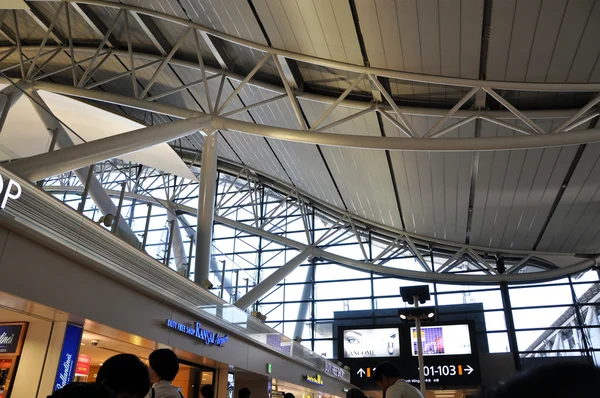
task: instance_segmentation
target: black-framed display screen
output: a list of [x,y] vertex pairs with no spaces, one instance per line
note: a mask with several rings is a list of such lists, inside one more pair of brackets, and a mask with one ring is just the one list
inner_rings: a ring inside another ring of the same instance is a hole
[[[419,384],[416,327],[408,325],[395,325],[357,326],[345,325],[338,328],[338,344],[339,360],[351,367],[352,384],[365,389],[376,389],[376,384],[372,378],[373,373],[378,363],[385,361],[391,362],[399,369],[402,378],[413,384]],[[427,385],[432,387],[461,386],[467,387],[481,384],[478,354],[473,321],[426,323],[421,330],[424,359],[424,372]]]

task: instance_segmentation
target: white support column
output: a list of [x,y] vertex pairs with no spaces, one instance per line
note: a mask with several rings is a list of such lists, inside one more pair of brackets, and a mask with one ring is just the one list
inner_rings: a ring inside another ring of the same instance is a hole
[[218,131],[215,130],[204,138],[201,167],[197,224],[196,237],[196,252],[195,283],[200,284],[209,277],[212,249],[212,241],[215,201],[217,185],[217,141]]
[[269,291],[298,267],[308,258],[310,257],[313,252],[313,247],[307,247],[307,248],[294,257],[257,285],[246,294],[234,303],[235,306],[244,310],[249,307]]
[[183,243],[180,226],[179,219],[173,211],[167,210],[167,218],[170,223],[172,227],[170,231],[173,237],[172,244],[172,249],[178,274],[185,275],[186,273],[188,267],[189,269],[190,264],[186,264],[187,262],[187,257]]
[[21,83],[19,82],[15,85],[11,84],[0,91],[0,134],[1,132],[8,113],[13,105],[18,101],[22,94],[22,90],[17,86]]

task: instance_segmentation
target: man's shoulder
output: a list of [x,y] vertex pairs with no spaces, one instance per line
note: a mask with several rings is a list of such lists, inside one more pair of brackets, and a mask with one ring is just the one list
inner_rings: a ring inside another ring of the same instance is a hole
[[386,393],[386,398],[402,397],[403,398],[416,398],[421,397],[419,390],[404,381],[399,381],[390,387]]

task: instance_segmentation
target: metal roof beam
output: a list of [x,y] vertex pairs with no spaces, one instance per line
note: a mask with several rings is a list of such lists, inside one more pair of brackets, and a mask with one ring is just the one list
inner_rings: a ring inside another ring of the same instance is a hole
[[[74,3],[70,3],[85,21],[94,32],[100,37],[105,37],[108,31],[108,28],[95,12],[92,10],[90,6],[86,4]],[[111,33],[107,38],[106,43],[109,47],[114,48],[119,48],[119,42],[117,38]]]
[[224,42],[223,40],[217,37],[210,35],[203,31],[199,31],[199,32],[209,49],[212,54],[216,59],[222,69],[230,71],[234,71],[235,65],[233,61],[225,49]]
[[132,12],[131,14],[138,23],[144,32],[152,42],[162,55],[167,55],[170,51],[172,47],[170,43],[162,33],[150,16],[136,12]]

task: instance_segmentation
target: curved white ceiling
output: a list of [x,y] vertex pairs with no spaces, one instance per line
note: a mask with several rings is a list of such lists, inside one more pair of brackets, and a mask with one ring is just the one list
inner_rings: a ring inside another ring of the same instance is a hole
[[[40,91],[40,95],[53,112],[65,126],[75,144],[79,144],[83,141],[70,131],[74,131],[87,142],[123,133],[144,127],[143,125],[128,119],[79,101],[56,94]],[[50,136],[27,97],[24,95],[12,106],[0,135],[0,160],[16,159],[35,155],[46,152],[50,144]],[[195,176],[181,159],[168,144],[165,143],[120,157],[125,161],[142,164],[188,179],[197,180]],[[7,85],[0,85],[1,90]]]

